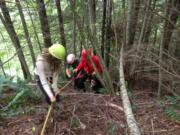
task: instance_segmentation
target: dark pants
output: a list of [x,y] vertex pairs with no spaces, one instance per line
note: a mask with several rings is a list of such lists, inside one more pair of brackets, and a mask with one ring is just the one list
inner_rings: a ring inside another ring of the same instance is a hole
[[[49,97],[44,89],[42,84],[38,75],[35,75],[35,79],[38,86],[40,90],[41,90],[45,97],[48,104],[50,105],[51,103],[51,101]],[[60,98],[58,94],[56,97],[56,101],[59,102],[60,100]],[[51,88],[51,90],[54,96],[56,94],[54,92]],[[52,80],[49,81],[52,82]]]
[[85,92],[86,91],[84,82],[88,79],[89,75],[88,77],[87,73],[82,72],[84,73],[82,73],[81,71],[81,74],[75,75],[74,86],[75,88],[80,89],[81,89]]

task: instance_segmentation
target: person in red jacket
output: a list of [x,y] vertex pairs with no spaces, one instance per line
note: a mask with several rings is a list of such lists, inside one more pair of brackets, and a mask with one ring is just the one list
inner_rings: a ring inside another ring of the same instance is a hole
[[102,72],[102,69],[99,58],[97,55],[93,55],[89,47],[87,50],[83,49],[81,55],[82,55],[81,58],[80,62],[76,69],[75,68],[74,72],[78,72],[84,75],[80,78],[82,79],[78,79],[79,81],[78,83],[79,89],[83,89],[85,92],[85,87],[84,82],[89,78],[91,81],[91,89],[95,90],[98,93],[97,89],[101,87],[102,87],[102,86],[99,80],[96,76],[96,73],[91,62],[91,59],[97,69],[98,72],[101,76]]

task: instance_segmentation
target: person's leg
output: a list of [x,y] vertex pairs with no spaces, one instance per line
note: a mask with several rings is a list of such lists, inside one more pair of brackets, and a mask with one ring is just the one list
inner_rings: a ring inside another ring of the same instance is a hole
[[100,93],[99,90],[99,88],[102,88],[102,85],[100,81],[97,77],[92,77],[91,82],[91,89],[95,91],[96,93]]
[[81,77],[79,79],[78,76],[75,80],[75,87],[78,87],[76,88],[81,89],[85,92],[86,91],[85,86],[85,81],[87,80],[88,76],[85,72],[82,77],[82,75],[78,75]]

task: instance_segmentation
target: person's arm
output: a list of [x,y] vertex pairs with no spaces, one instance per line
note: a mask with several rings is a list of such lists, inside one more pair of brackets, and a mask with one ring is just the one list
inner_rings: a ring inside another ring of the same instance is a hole
[[65,73],[68,79],[71,78],[70,65],[68,64],[67,63],[65,69],[66,67],[65,72]]
[[44,65],[42,60],[40,60],[36,62],[36,66],[39,77],[42,85],[45,91],[51,100],[51,102],[53,102],[55,97],[54,96],[51,90],[47,80],[46,77],[44,69]]
[[65,71],[68,78],[71,78],[70,69],[68,68],[67,67]]
[[76,69],[75,70],[76,72],[81,70],[81,69],[83,66],[83,62],[81,60],[80,62]]

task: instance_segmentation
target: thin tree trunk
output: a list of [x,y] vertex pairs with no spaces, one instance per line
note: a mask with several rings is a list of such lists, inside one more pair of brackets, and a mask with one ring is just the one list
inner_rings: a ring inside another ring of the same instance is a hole
[[61,41],[63,46],[66,47],[66,43],[64,29],[64,24],[63,17],[61,9],[61,4],[60,0],[55,0],[56,2],[57,11],[58,15],[59,25],[59,30]]
[[124,74],[123,65],[123,47],[121,48],[120,57],[120,66],[119,70],[120,74],[120,80],[121,92],[121,96],[123,104],[124,111],[126,118],[127,123],[130,130],[130,134],[133,135],[139,135],[141,134],[136,121],[133,114],[130,101],[129,100],[128,93],[127,95],[127,90],[125,84]]
[[140,5],[140,0],[128,0],[128,14],[127,23],[126,42],[127,45],[130,46],[134,43],[135,34],[136,30],[136,26],[138,18],[139,9]]
[[4,16],[4,18],[0,13],[1,22],[2,20],[3,24],[5,27],[11,39],[13,44],[16,49],[16,51],[20,51],[18,53],[18,57],[20,62],[23,73],[25,79],[30,79],[31,81],[31,75],[29,69],[25,60],[25,58],[21,48],[19,40],[14,28],[13,24],[10,17],[8,9],[6,6],[6,4],[4,0],[1,0],[0,3],[0,7]]
[[168,51],[169,51],[169,45],[171,40],[172,34],[178,18],[180,10],[180,1],[178,0],[168,0],[167,4],[167,8],[165,9],[167,9],[166,16],[169,20],[170,21],[166,20],[165,19],[164,26],[164,40],[162,41],[163,47],[164,45],[163,49],[164,51],[164,49]]
[[95,0],[88,0],[89,7],[88,5],[89,9],[89,14],[90,20],[89,18],[90,22],[89,20],[90,24],[91,32],[93,35],[94,36],[96,36],[96,29],[95,25],[96,21],[96,9]]
[[[151,0],[147,0],[147,3],[145,8],[145,12],[143,20],[142,24],[143,22],[142,26],[139,38],[138,43],[136,47],[137,48],[135,54],[135,55],[139,55],[138,54],[140,50],[141,45],[142,47],[142,42],[144,37],[145,29],[146,31],[147,21],[148,15],[150,3],[151,3]],[[134,58],[131,69],[130,73],[133,74],[136,68],[137,64],[137,62],[139,62],[140,64],[141,61],[136,61],[136,58]]]
[[16,2],[16,4],[18,8],[21,19],[23,26],[26,40],[30,51],[30,53],[34,67],[35,67],[35,63],[36,61],[34,52],[31,40],[29,34],[26,23],[22,9],[21,5],[19,0],[15,0]]
[[[74,12],[72,13],[73,15],[73,37],[72,35],[73,41],[73,47],[74,53],[76,56],[76,47],[77,49],[76,44],[76,17]],[[75,9],[76,4],[76,0],[73,0],[72,3],[73,9]]]
[[103,12],[102,25],[102,36],[101,49],[101,54],[103,59],[104,57],[104,50],[106,42],[105,35],[106,35],[105,31],[106,27],[106,6],[107,0],[103,0]]
[[34,35],[35,33],[36,40],[38,44],[39,48],[39,49],[42,53],[42,49],[41,45],[37,32],[36,27],[33,20],[31,13],[29,9],[28,2],[27,5],[28,14],[30,18],[32,24]]
[[[146,29],[143,42],[145,43],[149,43],[149,41],[151,33],[152,27],[152,23],[154,15],[153,13],[149,11],[149,13],[147,23],[147,29]],[[152,7],[149,7],[153,10],[155,10],[156,5],[156,1],[158,0],[154,0],[152,4]]]
[[153,46],[157,45],[156,44],[157,37],[158,27],[155,27],[154,34],[153,42]]
[[52,45],[51,38],[51,36],[49,26],[46,12],[44,0],[36,0],[38,8],[38,12],[40,20],[42,33],[43,35],[44,42],[44,46],[48,48],[49,47]]
[[5,77],[7,76],[4,69],[1,58],[0,61],[0,66]]
[[106,8],[107,6],[106,15],[107,15],[106,22],[107,25],[106,30],[106,43],[105,58],[106,66],[109,67],[110,61],[110,56],[109,58],[110,51],[111,47],[110,49],[111,41],[111,29],[112,15],[112,1],[110,0],[107,1],[107,5]]
[[138,52],[142,42],[144,38],[145,33],[147,24],[148,23],[147,20],[148,22],[149,11],[149,7],[151,4],[151,0],[147,0],[147,2],[144,16],[143,21],[142,28],[141,29],[140,36],[138,41],[137,52]]
[[[8,59],[9,57],[10,52],[9,49],[7,47],[7,45],[5,48],[8,53],[6,55]],[[2,41],[5,42],[5,39],[1,31],[0,30],[0,34],[2,38]],[[9,69],[8,74],[9,72],[11,76],[11,71],[10,66],[8,61],[8,71]],[[1,17],[0,16],[0,18],[1,18]],[[2,61],[1,60],[1,62],[2,62]]]
[[[166,27],[166,20],[164,20],[164,29],[162,31],[161,41],[159,47],[159,72],[158,77],[159,75],[158,82],[158,88],[157,97],[160,98],[161,94],[162,80],[162,68],[161,70],[162,66],[161,68],[162,64],[161,66],[163,59],[162,61],[163,57],[163,54],[164,42],[166,35],[165,37]],[[166,2],[165,9],[166,18],[168,16],[169,12],[169,6]]]

